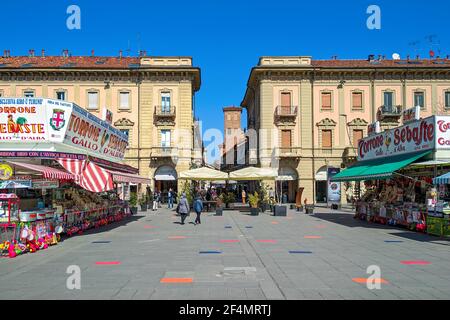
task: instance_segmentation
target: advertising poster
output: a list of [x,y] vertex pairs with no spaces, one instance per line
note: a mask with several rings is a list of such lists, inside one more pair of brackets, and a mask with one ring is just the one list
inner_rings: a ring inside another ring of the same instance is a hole
[[341,186],[340,182],[331,182],[332,177],[340,172],[340,168],[327,168],[328,178],[327,199],[328,203],[340,203],[341,201]]

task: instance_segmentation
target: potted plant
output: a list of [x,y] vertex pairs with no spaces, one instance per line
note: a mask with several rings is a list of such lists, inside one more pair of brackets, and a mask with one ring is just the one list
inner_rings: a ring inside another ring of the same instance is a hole
[[147,198],[145,194],[142,194],[141,199],[139,201],[141,207],[141,211],[146,212],[147,210]]
[[251,194],[249,194],[249,202],[251,207],[250,211],[252,216],[256,216],[259,215],[260,209],[258,206],[260,201],[258,193],[255,191],[253,195]]
[[129,203],[131,212],[133,215],[137,214],[138,210],[137,203],[137,197],[136,193],[131,193]]
[[259,205],[260,203],[261,212],[264,212],[268,210],[270,205],[271,200],[269,196],[268,187],[268,185],[264,183],[261,183],[261,186],[259,192],[258,191],[259,197]]
[[225,205],[226,208],[230,208],[231,206],[229,205],[235,202],[235,197],[234,193],[230,192],[227,192],[220,195],[220,198]]

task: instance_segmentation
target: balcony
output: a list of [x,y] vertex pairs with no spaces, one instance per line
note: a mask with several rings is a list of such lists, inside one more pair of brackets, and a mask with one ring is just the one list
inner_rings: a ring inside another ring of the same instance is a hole
[[155,106],[154,109],[154,120],[155,124],[160,125],[173,125],[175,124],[176,112],[176,107],[174,106],[170,106],[170,108],[165,107],[161,106]]
[[151,158],[167,158],[178,157],[178,148],[174,147],[167,147],[155,146],[157,147],[152,147],[151,155]]
[[399,106],[384,106],[384,105],[380,107],[379,108],[377,112],[377,120],[382,121],[397,121],[400,119],[402,112],[402,106],[398,105]]
[[277,148],[277,152],[276,153],[278,157],[283,158],[293,158],[298,159],[301,157],[300,154],[300,149],[297,147],[279,147],[281,148]]
[[294,125],[297,117],[298,110],[297,106],[277,106],[274,113],[274,119],[276,124],[285,124],[283,125],[290,124]]

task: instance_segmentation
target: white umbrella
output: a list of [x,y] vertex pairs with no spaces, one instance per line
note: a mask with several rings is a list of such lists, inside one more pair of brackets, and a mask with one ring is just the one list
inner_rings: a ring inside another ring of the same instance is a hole
[[185,171],[180,173],[179,178],[180,179],[201,180],[209,181],[224,180],[228,180],[228,174],[224,172],[222,172],[218,170],[212,169],[206,167],[203,167],[199,168]]
[[247,181],[254,180],[274,180],[278,175],[278,171],[271,168],[268,168],[246,167],[246,168],[231,172],[229,175],[230,179],[235,180],[243,180]]

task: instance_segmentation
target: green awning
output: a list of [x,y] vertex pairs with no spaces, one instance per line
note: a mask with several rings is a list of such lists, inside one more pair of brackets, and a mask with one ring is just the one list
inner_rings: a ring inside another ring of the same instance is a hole
[[421,158],[431,153],[431,151],[417,153],[400,155],[386,158],[363,161],[359,162],[355,166],[350,167],[331,178],[331,181],[338,182],[351,181],[374,180],[387,179],[392,177],[393,173],[407,166]]

